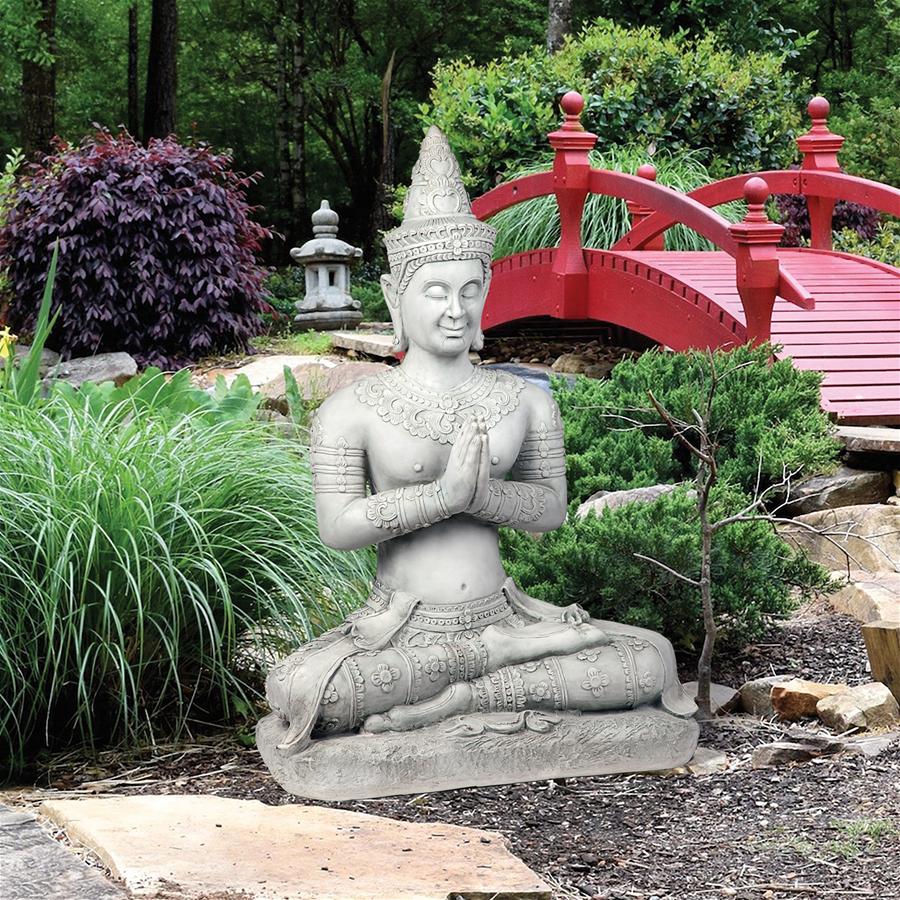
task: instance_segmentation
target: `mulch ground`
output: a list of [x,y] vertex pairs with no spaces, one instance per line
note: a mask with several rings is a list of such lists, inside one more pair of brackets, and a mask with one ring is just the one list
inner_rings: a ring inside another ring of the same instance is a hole
[[[781,738],[787,726],[743,716],[727,716],[703,726],[702,744],[728,753],[730,770],[709,776],[613,776],[452,791],[384,800],[323,804],[411,821],[446,822],[502,832],[517,855],[555,886],[559,898],[624,898],[697,900],[720,897],[772,900],[787,898],[900,898],[900,745],[874,758],[840,755],[774,769],[752,769],[748,761],[754,746]],[[160,749],[148,758],[104,756],[92,761],[59,760],[47,773],[43,788],[75,796],[85,793],[122,794],[205,793],[277,804],[308,802],[285,794],[272,780],[255,752],[230,738],[209,738],[195,745]],[[718,667],[716,679],[734,685],[757,676],[788,673],[816,680],[868,681],[865,653],[857,622],[814,608],[769,631],[764,638]]]

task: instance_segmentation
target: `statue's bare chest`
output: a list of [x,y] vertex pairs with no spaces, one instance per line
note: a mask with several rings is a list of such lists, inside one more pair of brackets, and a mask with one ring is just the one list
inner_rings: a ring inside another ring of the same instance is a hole
[[528,414],[519,401],[524,382],[505,373],[477,370],[471,379],[451,394],[440,394],[428,391],[411,382],[396,370],[359,383],[356,389],[357,400],[367,409],[367,464],[374,489],[379,491],[402,485],[434,480],[442,474],[459,431],[470,418],[478,415],[488,424],[492,477],[503,478],[514,464],[526,432]]

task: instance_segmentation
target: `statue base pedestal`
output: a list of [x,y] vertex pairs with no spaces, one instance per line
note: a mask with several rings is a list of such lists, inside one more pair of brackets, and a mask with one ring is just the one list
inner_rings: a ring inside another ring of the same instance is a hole
[[257,747],[274,778],[289,794],[319,800],[355,800],[469,787],[584,776],[655,771],[682,766],[694,755],[700,728],[695,720],[678,718],[657,708],[644,707],[635,710],[597,714],[553,713],[531,710],[520,713],[496,713],[455,717],[411,732],[341,735],[317,740],[301,751],[279,751],[276,745],[283,740],[288,728],[275,713],[262,718],[257,727]]
[[349,329],[355,329],[362,320],[363,314],[357,310],[324,310],[297,313],[294,317],[294,323],[299,327],[314,330],[323,331]]

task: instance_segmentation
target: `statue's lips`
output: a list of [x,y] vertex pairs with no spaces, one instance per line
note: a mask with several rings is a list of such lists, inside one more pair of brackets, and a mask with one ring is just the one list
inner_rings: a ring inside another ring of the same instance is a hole
[[447,337],[454,337],[461,338],[465,333],[465,328],[454,329],[450,329],[442,326],[440,326],[441,333]]

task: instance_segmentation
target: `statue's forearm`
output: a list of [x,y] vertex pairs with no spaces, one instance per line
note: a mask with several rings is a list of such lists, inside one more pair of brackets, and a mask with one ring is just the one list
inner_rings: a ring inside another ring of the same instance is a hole
[[532,481],[506,481],[490,478],[485,499],[479,508],[469,511],[475,518],[501,526],[516,528],[529,531],[547,531],[558,527],[565,515],[565,501],[552,484]]

